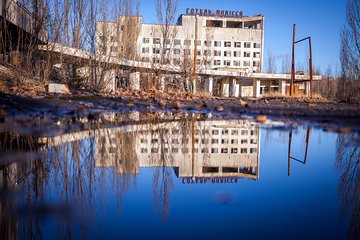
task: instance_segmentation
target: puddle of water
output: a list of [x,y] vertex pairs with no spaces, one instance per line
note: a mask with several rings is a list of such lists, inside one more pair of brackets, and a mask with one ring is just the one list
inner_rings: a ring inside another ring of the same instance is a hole
[[31,129],[16,131],[2,129],[0,144],[0,210],[2,235],[3,239],[44,238],[79,238],[174,239],[196,238],[201,239],[237,238],[320,239],[359,238],[360,230],[360,140],[358,133],[335,133],[301,126],[291,127],[278,123],[263,125],[249,119],[222,120],[206,115],[184,114],[174,115],[170,113],[144,115],[135,113],[125,115],[110,115],[97,121],[80,120],[75,131],[59,123],[59,128],[51,131],[35,129],[36,134],[31,134]]

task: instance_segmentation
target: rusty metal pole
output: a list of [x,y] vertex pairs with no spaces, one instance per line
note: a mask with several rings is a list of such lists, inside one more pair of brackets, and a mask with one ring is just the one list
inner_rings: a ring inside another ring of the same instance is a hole
[[291,154],[291,150],[292,134],[292,128],[289,133],[289,138],[288,153],[288,176],[290,176],[290,166]]
[[197,71],[197,49],[198,33],[198,15],[196,15],[195,18],[195,38],[194,55],[193,72],[193,93],[195,93],[196,86],[197,74],[196,69]]
[[307,158],[308,148],[310,133],[310,128],[307,129],[306,140],[306,144],[305,153],[304,160],[304,164],[306,164]]
[[312,99],[312,93],[313,85],[312,87],[313,81],[313,74],[312,59],[312,48],[311,37],[309,37],[309,49],[310,53],[309,60],[309,66],[310,82],[310,96]]
[[290,95],[291,97],[294,93],[294,89],[295,73],[295,46],[296,30],[296,24],[294,24],[293,27],[293,33],[292,50],[292,60],[291,77],[290,91]]
[[192,155],[192,177],[194,177],[195,171],[194,173],[195,168],[194,163],[195,165],[195,124],[194,117],[192,117],[191,128],[191,137],[192,143],[191,141],[192,147],[192,153],[191,151]]

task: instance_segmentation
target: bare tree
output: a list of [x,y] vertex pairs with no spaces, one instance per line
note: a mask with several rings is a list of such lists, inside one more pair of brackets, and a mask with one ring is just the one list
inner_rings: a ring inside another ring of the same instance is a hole
[[266,62],[265,68],[267,73],[276,73],[277,69],[276,68],[276,58],[270,50],[268,49],[267,57]]
[[281,61],[281,72],[285,74],[291,72],[291,66],[290,55],[288,54],[284,55],[283,54]]
[[359,101],[360,85],[359,81],[360,77],[360,0],[348,0],[346,10],[346,23],[341,32],[341,50],[340,54],[341,70],[341,76],[342,74],[341,82],[338,93],[339,97],[344,100],[349,101]]
[[158,75],[158,80],[157,85],[161,86],[165,83],[160,82],[162,78],[162,71],[164,66],[169,66],[172,60],[172,55],[173,51],[174,43],[171,39],[175,38],[177,33],[177,29],[175,25],[177,9],[178,5],[178,0],[157,0],[156,5],[156,14],[157,20],[160,25],[160,37],[161,35],[160,44],[160,59],[155,59],[156,62],[159,62],[158,66],[157,77]]

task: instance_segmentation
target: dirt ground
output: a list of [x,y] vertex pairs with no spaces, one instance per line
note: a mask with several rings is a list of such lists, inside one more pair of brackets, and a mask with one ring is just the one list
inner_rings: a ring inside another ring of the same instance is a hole
[[40,121],[45,125],[50,126],[60,120],[85,118],[95,119],[106,113],[126,113],[136,111],[144,114],[149,113],[169,112],[204,113],[220,118],[228,119],[243,118],[252,118],[256,121],[266,124],[280,121],[289,125],[304,125],[324,128],[331,131],[347,132],[352,131],[360,131],[360,104],[333,103],[320,99],[299,98],[271,97],[256,99],[222,98],[207,96],[194,96],[189,94],[165,93],[154,91],[136,91],[134,92],[122,92],[115,95],[106,94],[100,95],[78,93],[74,95],[47,95],[31,97],[25,97],[8,94],[0,93],[0,122],[3,126],[11,126],[15,124],[32,125]]

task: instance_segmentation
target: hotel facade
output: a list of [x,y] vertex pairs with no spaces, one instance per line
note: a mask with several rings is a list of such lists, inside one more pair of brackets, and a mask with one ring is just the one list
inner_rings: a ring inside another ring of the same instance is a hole
[[[260,15],[251,17],[243,16],[242,12],[236,11],[218,11],[214,13],[209,10],[187,9],[186,14],[182,14],[178,19],[176,25],[144,24],[141,16],[120,16],[117,22],[97,22],[97,47],[98,53],[105,55],[118,56],[122,56],[126,55],[130,58],[144,62],[161,63],[163,56],[166,56],[165,64],[174,66],[178,66],[182,64],[184,60],[188,59],[193,62],[196,58],[197,67],[201,69],[230,69],[247,73],[258,73],[262,71],[263,61],[264,33],[264,17]],[[131,49],[130,44],[135,46],[131,54],[127,53]]]
[[[131,61],[132,69],[127,78],[131,89],[146,88],[145,71],[148,79],[154,79],[161,70],[160,89],[165,90],[165,85],[170,82],[177,88],[184,87],[173,80],[177,78],[184,82],[186,86],[193,86],[193,92],[198,88],[212,95],[231,97],[260,97],[264,94],[277,92],[282,95],[287,95],[290,91],[291,73],[264,73],[264,27],[265,19],[263,15],[245,16],[241,11],[216,11],[197,9],[186,9],[186,13],[181,15],[175,25],[153,24],[144,24],[141,16],[120,16],[116,22],[98,22],[96,27],[97,33],[97,53],[101,55]],[[295,94],[310,95],[310,89],[309,74],[303,73],[295,76],[294,86]],[[313,80],[321,80],[321,76],[314,76]],[[111,89],[116,89],[118,84],[114,83]],[[116,73],[113,73],[112,77],[116,79]]]

